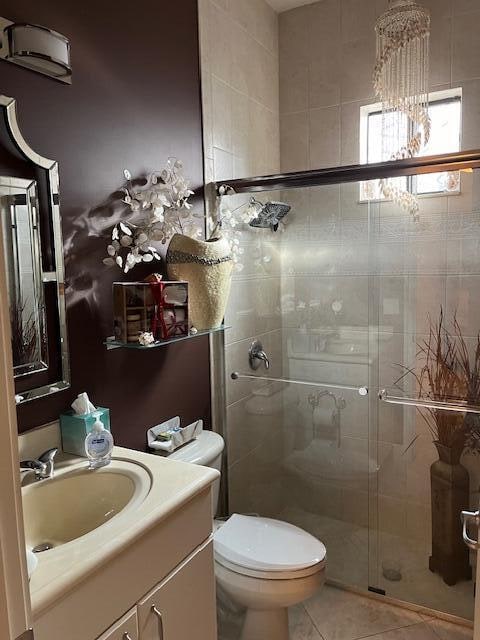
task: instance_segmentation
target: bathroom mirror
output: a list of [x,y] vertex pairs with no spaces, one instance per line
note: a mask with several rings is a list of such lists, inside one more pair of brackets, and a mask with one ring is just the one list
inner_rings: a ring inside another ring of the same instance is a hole
[[56,162],[42,157],[32,150],[23,137],[18,126],[15,99],[0,95],[0,107],[3,116],[0,125],[0,216],[12,334],[12,348],[16,401],[20,403],[60,391],[70,386],[70,375],[65,315],[63,246],[60,222],[58,166]]

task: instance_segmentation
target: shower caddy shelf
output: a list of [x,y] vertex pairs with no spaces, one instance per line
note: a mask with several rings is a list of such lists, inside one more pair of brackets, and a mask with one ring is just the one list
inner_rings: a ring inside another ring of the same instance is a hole
[[178,336],[155,342],[149,345],[142,345],[138,343],[125,343],[118,341],[113,337],[108,337],[104,342],[104,344],[108,350],[118,349],[121,348],[139,350],[147,350],[154,349],[168,345],[217,333],[223,332],[232,327],[223,325],[219,327],[197,332],[197,333],[184,336]]

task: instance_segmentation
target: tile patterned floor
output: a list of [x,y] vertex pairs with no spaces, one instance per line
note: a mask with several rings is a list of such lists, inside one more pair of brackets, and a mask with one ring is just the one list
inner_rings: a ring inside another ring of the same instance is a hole
[[[310,600],[290,609],[290,640],[357,640],[365,638],[372,640],[473,640],[473,629],[425,616],[396,606],[329,586],[324,586],[322,590]],[[219,640],[239,640],[243,613],[222,602],[219,607]]]

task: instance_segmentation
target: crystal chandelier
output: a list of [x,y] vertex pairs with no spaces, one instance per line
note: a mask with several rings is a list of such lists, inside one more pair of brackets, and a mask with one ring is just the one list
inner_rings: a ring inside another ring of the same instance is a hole
[[[377,39],[377,51],[374,72],[374,86],[376,94],[382,102],[382,155],[384,160],[396,160],[413,157],[418,154],[422,146],[428,144],[431,125],[428,110],[429,42],[430,30],[430,12],[421,7],[413,0],[389,0],[388,10],[377,19],[375,27]],[[418,202],[415,196],[398,185],[398,179],[383,179],[381,183],[381,189],[384,196],[397,202],[403,209],[408,211],[418,220]]]

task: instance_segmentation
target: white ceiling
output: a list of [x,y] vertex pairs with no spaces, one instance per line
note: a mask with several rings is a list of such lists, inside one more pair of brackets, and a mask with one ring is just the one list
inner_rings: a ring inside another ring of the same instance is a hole
[[319,0],[267,0],[268,4],[279,13],[297,7],[313,3]]

